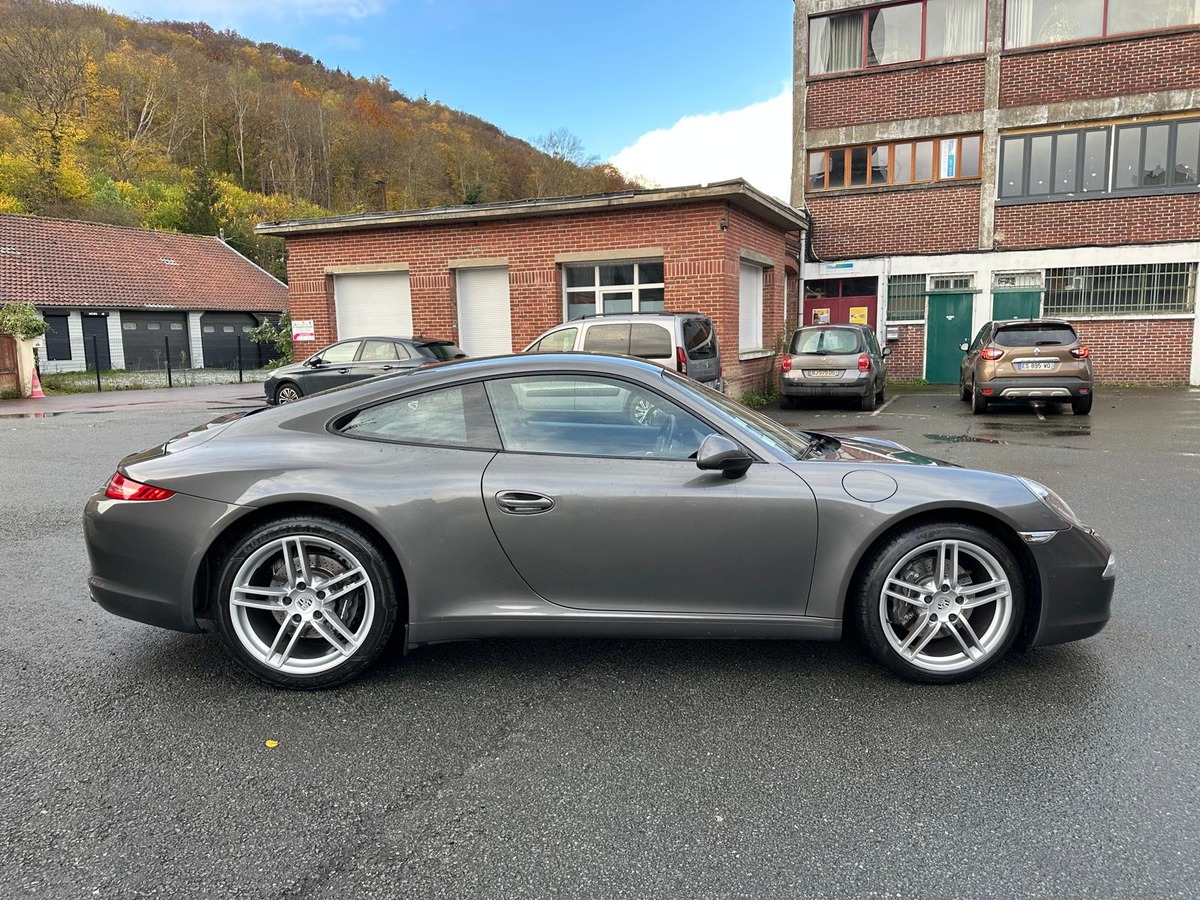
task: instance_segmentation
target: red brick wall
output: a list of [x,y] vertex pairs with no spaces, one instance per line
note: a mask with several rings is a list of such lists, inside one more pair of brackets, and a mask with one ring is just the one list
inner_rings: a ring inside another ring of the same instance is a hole
[[1043,248],[1085,245],[1111,245],[1196,240],[1200,235],[1200,194],[1189,194],[1091,199],[1072,202],[1037,203],[997,207],[995,219],[998,246],[1003,249]]
[[337,338],[332,281],[323,274],[326,266],[408,263],[415,333],[457,339],[457,312],[454,284],[448,265],[449,259],[502,257],[508,260],[514,349],[520,349],[547,328],[562,321],[564,309],[557,254],[662,247],[667,310],[697,310],[711,316],[717,327],[726,381],[754,380],[763,363],[738,363],[738,251],[745,247],[777,260],[776,268],[767,270],[764,289],[764,340],[772,339],[782,327],[785,251],[785,234],[737,208],[716,202],[637,210],[619,210],[500,222],[460,223],[287,238],[290,309],[294,318],[315,320],[315,348]]
[[1200,82],[1200,32],[1125,40],[1112,40],[1081,46],[1044,48],[1007,55],[1002,59],[1000,107],[1004,108],[1053,103],[1072,100],[1122,96],[1178,89],[1194,89]]
[[[886,341],[886,346],[893,348],[888,360],[888,379],[894,381],[906,381],[924,378],[925,338],[925,323],[899,325],[899,339],[895,341]],[[886,337],[886,327],[881,330]]]
[[947,115],[983,110],[985,63],[980,59],[950,63],[929,65],[883,72],[871,71],[808,81],[805,126],[810,130]]
[[944,185],[873,193],[847,193],[834,196],[808,195],[806,201],[814,221],[815,250],[820,257],[828,260],[882,255],[978,250],[980,191],[978,184]]
[[[1076,321],[1072,324],[1083,342],[1091,349],[1094,375],[1097,382],[1144,383],[1150,384],[1165,383],[1187,384],[1189,379],[1194,323],[1192,319],[1148,319],[1132,318],[1122,320]],[[893,349],[889,361],[889,380],[898,381],[923,378],[925,351],[925,328],[923,324],[899,325],[900,340],[887,342]]]
[[1128,319],[1116,321],[1077,321],[1072,324],[1082,340],[1091,350],[1094,375],[1097,382],[1114,381],[1125,383],[1168,383],[1187,384],[1189,379],[1194,323],[1192,319]]

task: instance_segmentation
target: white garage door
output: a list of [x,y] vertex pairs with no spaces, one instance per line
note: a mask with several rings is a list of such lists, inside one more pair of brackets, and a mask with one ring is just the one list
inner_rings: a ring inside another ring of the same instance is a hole
[[372,335],[408,337],[413,335],[411,295],[408,272],[337,275],[334,279],[334,286],[338,339]]
[[505,267],[458,270],[456,278],[457,284],[459,325],[458,344],[469,356],[486,356],[513,352],[508,271]]

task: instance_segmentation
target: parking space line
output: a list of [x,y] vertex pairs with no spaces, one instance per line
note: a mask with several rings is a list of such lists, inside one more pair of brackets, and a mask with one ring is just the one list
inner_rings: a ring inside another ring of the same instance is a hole
[[877,416],[886,409],[899,398],[894,396],[888,400],[881,406],[869,414],[872,417]]

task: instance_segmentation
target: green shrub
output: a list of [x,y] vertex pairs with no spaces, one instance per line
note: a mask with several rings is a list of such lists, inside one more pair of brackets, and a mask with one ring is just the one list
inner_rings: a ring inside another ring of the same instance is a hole
[[50,331],[50,326],[38,315],[34,306],[29,303],[9,302],[0,307],[0,334],[9,334],[26,341],[39,337]]

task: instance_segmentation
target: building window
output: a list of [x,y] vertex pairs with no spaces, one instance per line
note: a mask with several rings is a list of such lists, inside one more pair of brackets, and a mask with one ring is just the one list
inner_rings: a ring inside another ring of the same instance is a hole
[[916,275],[897,275],[889,277],[888,288],[887,321],[924,321],[926,314],[926,276],[922,274]]
[[815,191],[972,179],[980,176],[981,138],[978,134],[934,140],[912,141],[811,151],[808,158],[808,190]]
[[742,352],[762,349],[763,345],[762,329],[763,315],[763,267],[742,261],[740,269],[739,298],[739,348]]
[[50,329],[45,336],[46,361],[68,360],[72,358],[70,337],[68,327],[68,315],[46,313],[43,318]]
[[1116,129],[1116,163],[1113,187],[1115,191],[1144,188],[1155,189],[1174,187],[1193,187],[1197,185],[1197,175],[1200,170],[1200,119],[1191,121],[1121,126]]
[[1195,263],[1073,267],[1047,270],[1044,314],[1050,316],[1187,314],[1194,312],[1197,268]]
[[809,64],[811,74],[816,75],[859,70],[870,67],[980,53],[984,51],[985,0],[925,0],[921,2],[901,3],[812,18],[810,22]]
[[1058,0],[1048,3],[1043,0],[1007,0],[1005,14],[1005,47],[1012,48],[1045,45],[1074,40],[1163,29],[1200,23],[1200,6],[1189,0],[1075,0]]
[[663,312],[665,299],[664,288],[663,263],[660,259],[596,264],[572,264],[563,266],[564,298],[567,320],[579,318],[585,315],[639,312]]

